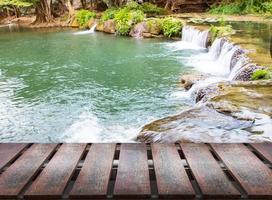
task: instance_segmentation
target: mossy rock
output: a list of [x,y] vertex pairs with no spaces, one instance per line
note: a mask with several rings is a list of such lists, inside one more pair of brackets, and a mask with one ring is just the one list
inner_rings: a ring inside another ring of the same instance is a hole
[[104,23],[100,23],[102,22],[98,23],[96,27],[96,31],[104,32]]
[[80,25],[79,24],[75,17],[73,17],[70,24],[70,27],[75,28],[79,28]]

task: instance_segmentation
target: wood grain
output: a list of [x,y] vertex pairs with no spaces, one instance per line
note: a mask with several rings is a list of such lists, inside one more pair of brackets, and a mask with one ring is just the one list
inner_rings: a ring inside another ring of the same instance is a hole
[[88,153],[85,161],[78,177],[70,193],[70,198],[82,198],[86,199],[89,198],[106,198],[109,181],[110,178],[113,161],[115,150],[116,144],[93,144],[90,149]]
[[202,194],[204,198],[240,198],[241,196],[239,192],[236,189],[231,182],[227,177],[217,162],[212,155],[207,145],[203,144],[183,143],[181,146],[186,159],[191,170],[201,190]]
[[73,173],[79,161],[83,154],[87,144],[63,144],[54,156],[50,161],[42,172],[34,182],[25,194],[26,198],[37,199],[61,198],[65,188],[70,180]]
[[194,198],[195,194],[192,186],[188,176],[183,165],[180,157],[176,148],[174,144],[152,144],[152,152],[156,177],[159,196],[165,198]]
[[249,198],[265,198],[272,199],[272,171],[253,154],[247,147],[242,144],[211,144],[211,145],[215,152],[225,164],[228,169],[233,176],[245,190]]
[[272,143],[252,143],[254,144],[250,144],[259,154],[271,164],[272,164]]
[[0,176],[0,198],[16,198],[21,191],[24,187],[38,171],[43,164],[46,159],[52,154],[57,145],[55,144],[34,144],[15,162]]
[[151,193],[150,188],[150,184],[148,166],[147,153],[146,144],[123,144],[121,145],[119,162],[117,174],[114,191],[114,196],[121,198],[132,198],[130,197],[139,198],[146,198],[150,197]]
[[0,171],[10,162],[14,160],[14,158],[20,154],[27,146],[27,144],[19,143],[14,143],[10,144],[6,143],[2,143],[1,145],[0,143]]

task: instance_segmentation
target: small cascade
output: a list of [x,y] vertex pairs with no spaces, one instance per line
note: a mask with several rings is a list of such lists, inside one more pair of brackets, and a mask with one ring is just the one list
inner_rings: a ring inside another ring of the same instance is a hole
[[207,43],[209,34],[209,32],[208,30],[204,31],[201,31],[189,26],[184,26],[182,30],[182,41],[195,44],[196,45],[203,48],[206,48]]
[[94,33],[96,28],[97,24],[95,24],[88,30],[82,31],[74,33],[72,34],[77,35],[81,35],[90,34]]
[[221,38],[217,38],[212,44],[212,45],[209,49],[209,56],[212,60],[216,60],[219,56],[221,51],[222,46],[225,40]]
[[209,49],[208,53],[204,53],[200,55],[195,56],[191,65],[194,66],[201,71],[215,75],[223,76],[225,78],[229,77],[229,81],[233,78],[240,68],[249,63],[249,60],[244,51],[239,46],[235,45],[224,38],[217,38],[212,44],[210,48]]
[[245,65],[249,64],[250,61],[248,57],[244,55],[243,55],[241,56],[240,56],[238,60],[232,69],[230,74],[229,75],[228,79],[231,80],[233,80],[237,74],[237,73],[241,71],[239,70],[245,66]]

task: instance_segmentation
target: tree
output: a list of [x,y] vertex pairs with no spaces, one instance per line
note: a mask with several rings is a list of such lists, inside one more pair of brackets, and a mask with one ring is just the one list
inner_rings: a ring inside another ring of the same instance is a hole
[[52,0],[37,0],[37,2],[35,4],[36,19],[34,23],[43,23],[52,22],[54,18],[53,17],[51,7],[52,9]]
[[6,8],[7,12],[9,13],[10,10],[13,10],[14,14],[15,12],[16,17],[20,17],[20,8],[27,7],[29,7],[33,5],[33,2],[29,0],[0,0],[0,7]]

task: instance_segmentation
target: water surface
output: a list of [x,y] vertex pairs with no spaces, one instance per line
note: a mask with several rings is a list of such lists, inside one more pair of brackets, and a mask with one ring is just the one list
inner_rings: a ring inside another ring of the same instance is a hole
[[176,52],[168,48],[169,41],[157,40],[140,40],[124,37],[117,37],[100,33],[84,35],[74,35],[72,30],[44,30],[37,31],[31,30],[16,32],[0,31],[0,142],[123,142],[132,141],[141,126],[152,120],[175,113],[187,106],[189,102],[179,100],[173,97],[172,93],[180,89],[177,84],[181,74],[187,70],[182,64],[182,60],[191,55],[191,51]]

